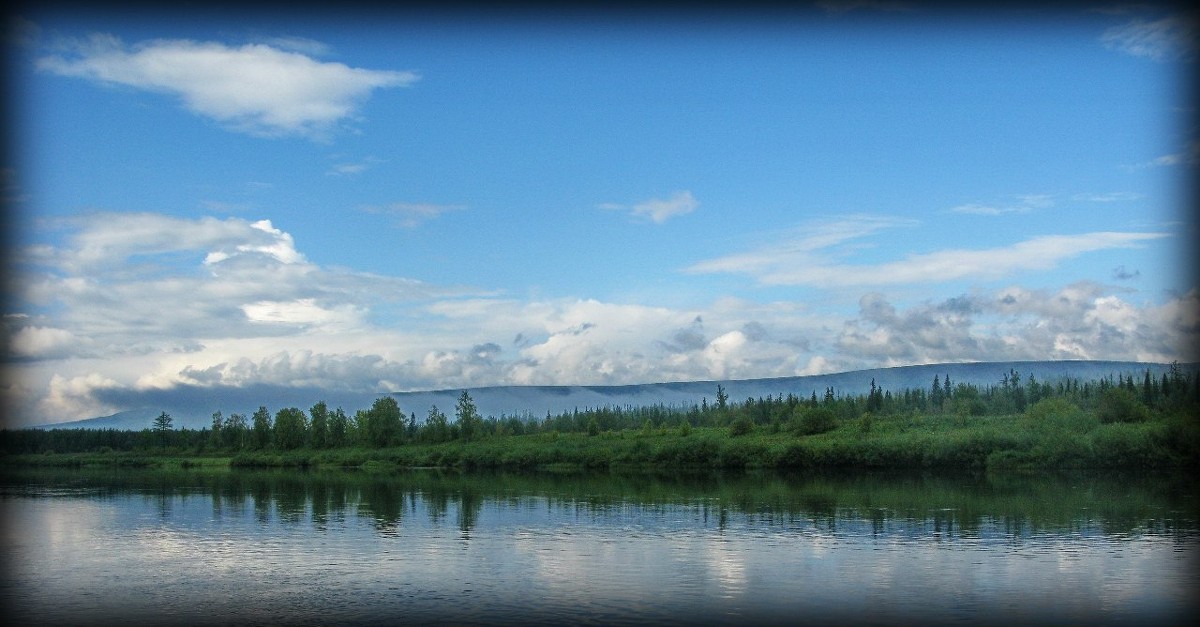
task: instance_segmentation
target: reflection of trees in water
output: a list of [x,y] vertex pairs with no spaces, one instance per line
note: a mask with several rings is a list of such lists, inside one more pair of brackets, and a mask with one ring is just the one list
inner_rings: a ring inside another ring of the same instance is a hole
[[1194,539],[1200,527],[1196,490],[1188,474],[1079,473],[1064,475],[965,474],[958,476],[911,473],[790,474],[770,472],[720,473],[656,472],[465,473],[446,471],[411,471],[385,475],[359,472],[114,470],[60,469],[7,469],[4,474],[19,480],[23,475],[38,484],[93,488],[111,496],[133,492],[153,501],[161,518],[175,516],[174,499],[196,494],[211,498],[213,516],[242,515],[251,500],[255,519],[264,524],[272,522],[272,507],[279,522],[291,525],[311,522],[318,530],[344,518],[352,507],[382,533],[398,533],[406,515],[424,510],[433,526],[454,524],[466,539],[477,526],[485,503],[500,509],[544,504],[548,511],[576,512],[600,522],[636,516],[662,517],[665,512],[691,511],[698,521],[723,529],[737,519],[754,526],[835,530],[849,523],[870,534],[929,534],[948,538],[1000,534],[1016,539],[1044,531],[1097,532],[1112,535],[1156,532]]
[[312,508],[311,520],[318,531],[323,531],[327,529],[328,524],[331,486],[324,482],[314,482],[311,488],[312,498],[311,496]]
[[258,522],[265,524],[270,521],[271,497],[271,493],[270,484],[264,480],[251,481],[249,488],[249,493],[253,500],[255,517]]
[[477,490],[470,488],[464,488],[459,495],[459,504],[458,527],[462,533],[464,538],[469,538],[469,533],[476,525],[478,520],[478,516],[483,504],[484,498]]
[[422,491],[421,496],[425,503],[431,522],[436,525],[445,519],[448,508],[450,497],[449,491],[443,486],[438,485]]
[[303,475],[295,476],[282,477],[273,483],[273,492],[277,514],[282,522],[293,524],[300,522],[305,514],[311,493],[303,480]]
[[360,513],[370,518],[377,531],[386,535],[395,535],[399,530],[404,511],[404,492],[399,487],[386,482],[369,482],[361,487]]

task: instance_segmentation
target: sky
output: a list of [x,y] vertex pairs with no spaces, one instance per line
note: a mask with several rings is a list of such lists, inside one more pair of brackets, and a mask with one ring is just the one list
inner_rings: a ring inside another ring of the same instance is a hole
[[502,385],[598,385],[789,376],[928,363],[1016,360],[1111,359],[1166,363],[1196,361],[1200,319],[1192,253],[1197,149],[1193,88],[1196,23],[1172,4],[1077,4],[1046,10],[1020,5],[955,10],[916,2],[817,2],[782,11],[433,10],[140,12],[23,7],[6,16],[6,297],[3,314],[5,420],[18,426],[110,415],[151,394],[264,386],[378,393]]

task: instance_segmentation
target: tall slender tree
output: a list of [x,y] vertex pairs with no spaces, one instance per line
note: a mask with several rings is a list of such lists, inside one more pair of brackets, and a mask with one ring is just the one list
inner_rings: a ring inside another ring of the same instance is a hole
[[154,430],[159,434],[160,442],[164,446],[168,443],[173,421],[170,415],[163,411],[159,416],[154,419]]
[[329,432],[329,411],[325,401],[318,401],[310,410],[309,414],[310,420],[309,437],[310,443],[313,448],[324,448],[328,446]]
[[271,433],[271,415],[265,406],[260,406],[258,410],[252,415],[252,443],[255,449],[266,449],[270,443]]
[[461,438],[465,441],[469,441],[477,437],[480,425],[482,419],[478,413],[475,404],[467,390],[463,390],[457,402],[456,409],[456,416]]

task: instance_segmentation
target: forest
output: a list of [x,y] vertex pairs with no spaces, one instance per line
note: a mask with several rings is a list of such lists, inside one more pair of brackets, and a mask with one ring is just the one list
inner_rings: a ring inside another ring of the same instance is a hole
[[867,389],[853,394],[829,388],[804,398],[792,394],[733,400],[718,383],[713,395],[689,406],[590,407],[546,416],[481,416],[467,390],[461,392],[451,417],[434,405],[419,419],[416,411],[405,412],[391,395],[379,396],[370,407],[349,413],[320,401],[308,409],[259,407],[252,415],[214,413],[209,429],[175,429],[165,411],[140,432],[109,429],[28,429],[0,431],[0,461],[11,464],[154,464],[171,457],[227,461],[230,466],[349,467],[512,467],[644,465],[694,467],[965,467],[969,468],[1078,467],[1178,467],[1195,465],[1200,451],[1200,376],[1174,363],[1162,376],[1123,374],[1096,380],[1039,381],[1014,370],[1001,373],[995,384],[982,387],[950,381],[949,375],[935,376],[928,388],[894,391],[877,388],[873,379]]

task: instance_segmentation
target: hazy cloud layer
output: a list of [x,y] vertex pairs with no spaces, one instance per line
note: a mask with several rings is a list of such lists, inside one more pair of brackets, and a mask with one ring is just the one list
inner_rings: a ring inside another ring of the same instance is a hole
[[368,213],[386,215],[391,217],[397,226],[404,228],[414,228],[425,222],[432,220],[445,213],[463,210],[467,207],[460,205],[443,205],[428,203],[397,202],[384,206],[365,206],[362,210]]
[[98,34],[85,41],[70,42],[62,52],[39,59],[38,68],[61,75],[121,85],[177,96],[189,111],[217,121],[233,129],[257,135],[318,135],[354,114],[359,103],[375,89],[408,85],[419,79],[413,72],[369,70],[314,59],[311,55],[325,50],[311,41],[289,40],[288,47],[258,43],[232,47],[221,43],[184,40],[151,40],[130,46],[113,36]]
[[1176,15],[1154,20],[1136,19],[1126,24],[1107,29],[1101,37],[1101,41],[1108,47],[1130,55],[1161,61],[1195,58],[1197,30],[1195,20],[1188,15]]
[[[326,268],[309,262],[288,233],[269,222],[227,218],[184,219],[154,214],[93,214],[51,224],[43,243],[19,252],[18,300],[24,308],[0,318],[11,371],[3,391],[6,403],[25,422],[59,421],[114,413],[141,396],[158,399],[174,390],[281,388],[374,392],[513,384],[615,384],[815,374],[883,365],[1002,359],[1127,359],[1163,361],[1196,359],[1200,302],[1194,291],[1160,305],[1138,304],[1117,288],[1082,282],[1046,292],[1013,286],[902,306],[877,287],[860,297],[857,312],[842,314],[805,302],[756,303],[728,297],[688,310],[585,299],[518,299],[428,285],[415,280]],[[1154,234],[1089,234],[1029,239],[1013,249],[1042,260],[1058,259],[1062,252],[1126,245]],[[813,256],[831,246],[854,242],[862,234],[844,224],[830,224],[793,241],[781,254]],[[996,251],[943,252],[959,261],[995,258]],[[857,221],[874,230],[907,226],[903,221]],[[775,271],[773,257],[760,253],[758,272]],[[930,254],[926,273],[950,262]],[[385,302],[391,317],[382,320],[375,312]]]

